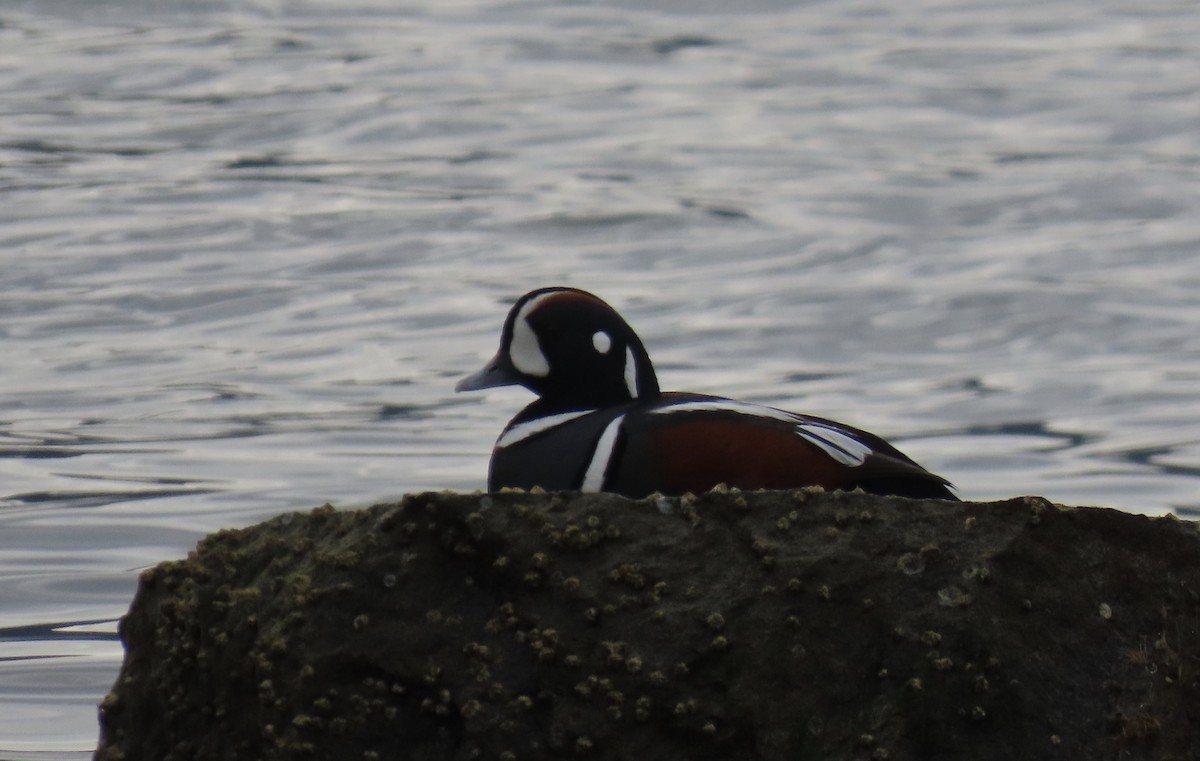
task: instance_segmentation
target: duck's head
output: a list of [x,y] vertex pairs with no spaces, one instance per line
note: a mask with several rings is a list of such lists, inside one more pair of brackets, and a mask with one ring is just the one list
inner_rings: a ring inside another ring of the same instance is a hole
[[574,288],[550,287],[535,290],[521,297],[511,309],[504,323],[498,352],[481,370],[460,380],[455,391],[467,391],[521,384],[555,407],[598,407],[658,396],[659,390],[653,367],[642,342],[624,319],[609,305],[594,295]]

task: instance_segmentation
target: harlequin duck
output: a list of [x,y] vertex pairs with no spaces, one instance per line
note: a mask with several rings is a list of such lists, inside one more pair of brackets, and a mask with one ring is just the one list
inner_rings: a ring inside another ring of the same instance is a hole
[[661,392],[647,350],[627,322],[605,302],[584,290],[562,287],[536,289],[517,300],[503,324],[499,351],[480,371],[459,381],[456,392],[511,385],[522,385],[539,396],[511,421],[498,438],[491,458],[488,487],[492,492],[504,487],[616,492],[636,499],[656,492],[671,495],[704,492],[721,483],[744,489],[782,489],[816,485],[832,490],[861,488],[870,493],[956,500],[946,480],[929,472],[876,435],[832,421],[719,397],[691,393]]

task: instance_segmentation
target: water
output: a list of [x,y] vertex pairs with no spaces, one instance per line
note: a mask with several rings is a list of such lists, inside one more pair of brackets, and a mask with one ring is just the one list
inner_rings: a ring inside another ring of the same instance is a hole
[[887,436],[975,500],[1037,492],[1057,501],[1200,517],[1200,258],[1200,20],[1191,1],[755,2],[724,14],[726,4],[685,2],[186,2],[44,0],[0,5],[0,599],[0,759],[86,759],[96,740],[95,710],[122,658],[113,623],[129,605],[139,569],[183,555],[207,532],[326,502],[356,507],[421,489],[482,487],[491,440],[528,395],[512,389],[454,397],[452,382],[491,355],[507,304],[529,288],[561,282],[591,289],[617,305],[646,339],[665,387],[724,394],[841,419]]

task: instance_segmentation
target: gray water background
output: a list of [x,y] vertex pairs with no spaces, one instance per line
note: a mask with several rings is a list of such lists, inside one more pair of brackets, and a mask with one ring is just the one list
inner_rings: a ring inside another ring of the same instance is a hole
[[619,307],[647,341],[665,387],[723,394],[843,420],[886,436],[976,500],[1037,492],[1057,501],[1200,518],[1200,181],[1200,14],[1194,1],[1039,0],[748,2],[283,2],[6,1],[0,4],[0,759],[86,759],[96,740],[95,705],[111,685],[122,655],[113,622],[128,608],[140,569],[185,554],[203,534],[330,501],[350,508],[424,489],[480,489],[492,440],[529,395],[516,388],[455,397],[451,385],[492,353],[507,304],[527,289],[560,282],[591,289]]

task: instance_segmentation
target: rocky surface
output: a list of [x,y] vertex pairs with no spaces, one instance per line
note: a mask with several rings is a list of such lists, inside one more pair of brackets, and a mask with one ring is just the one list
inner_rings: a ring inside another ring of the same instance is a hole
[[803,492],[727,493],[634,502],[608,495],[426,494],[356,512],[325,508],[207,537],[188,558],[147,571],[121,631],[128,651],[121,675],[101,707],[100,760],[317,759],[708,759],[801,761],[805,759],[1200,759],[1200,534],[1194,524],[1103,509],[1060,507],[1032,497],[985,505]]

